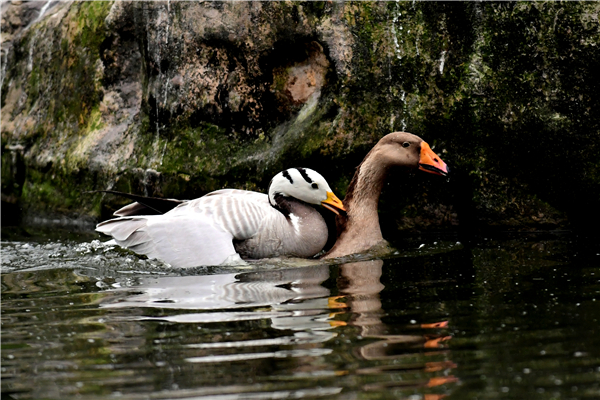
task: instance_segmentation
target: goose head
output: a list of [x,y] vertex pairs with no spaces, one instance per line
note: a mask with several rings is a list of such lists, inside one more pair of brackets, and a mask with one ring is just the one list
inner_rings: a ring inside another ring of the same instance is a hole
[[280,208],[281,201],[291,197],[309,204],[320,205],[339,215],[346,212],[342,202],[332,191],[324,177],[315,171],[307,168],[290,168],[275,175],[270,184],[268,194],[270,203],[273,207]]
[[434,174],[444,176],[448,175],[449,169],[443,160],[435,154],[427,143],[417,136],[406,132],[395,132],[385,135],[373,149],[374,155],[378,161],[385,167],[397,166],[417,168],[423,171]]

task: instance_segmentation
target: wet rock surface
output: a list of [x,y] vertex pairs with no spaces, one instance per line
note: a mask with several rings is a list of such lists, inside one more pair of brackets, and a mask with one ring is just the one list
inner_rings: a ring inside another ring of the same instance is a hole
[[375,142],[388,132],[404,130],[422,136],[451,167],[450,182],[421,174],[393,173],[382,196],[380,209],[383,230],[457,229],[558,229],[600,220],[596,194],[600,192],[600,128],[598,112],[600,98],[598,3],[568,3],[204,2],[22,2],[2,3],[2,181],[3,223],[25,217],[25,221],[87,218],[90,222],[108,217],[122,202],[107,195],[81,193],[96,189],[111,189],[155,196],[191,198],[225,186],[264,191],[271,177],[281,169],[300,165],[316,169],[328,179],[337,193],[343,195],[355,168]]

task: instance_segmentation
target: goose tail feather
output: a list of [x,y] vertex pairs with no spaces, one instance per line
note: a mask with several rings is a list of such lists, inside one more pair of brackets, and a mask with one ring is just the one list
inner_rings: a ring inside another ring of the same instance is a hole
[[232,241],[233,235],[213,222],[200,216],[192,215],[178,215],[167,218],[163,215],[135,217],[120,217],[97,224],[96,230],[113,237],[117,244],[140,254],[159,259],[177,268],[184,268],[205,265],[218,265],[235,258],[236,252]]

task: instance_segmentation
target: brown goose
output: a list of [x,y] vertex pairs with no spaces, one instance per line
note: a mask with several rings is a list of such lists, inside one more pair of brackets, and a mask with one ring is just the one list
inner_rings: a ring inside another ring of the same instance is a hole
[[[137,202],[124,207],[114,214],[119,217],[98,224],[96,230],[111,236],[117,244],[149,257],[159,259],[178,268],[240,262],[240,257],[254,259],[283,256],[312,257],[325,247],[328,235],[326,224],[321,215],[312,205],[322,205],[334,212],[344,211],[341,201],[334,195],[325,179],[315,171],[303,168],[291,168],[276,175],[271,181],[268,194],[234,189],[225,189],[212,192],[200,198],[188,201],[164,199],[147,199],[150,203],[142,204]],[[172,203],[170,207],[176,206],[163,214],[152,204],[152,200]],[[153,209],[161,215],[138,215],[148,209]]]
[[335,244],[322,258],[335,258],[366,251],[374,247],[385,243],[380,229],[378,213],[378,200],[388,172],[391,167],[397,166],[417,169],[445,177],[448,173],[448,167],[431,149],[427,143],[417,136],[406,132],[394,132],[383,137],[367,155],[357,169],[349,186],[343,203],[347,214],[336,216],[337,234],[337,240]]

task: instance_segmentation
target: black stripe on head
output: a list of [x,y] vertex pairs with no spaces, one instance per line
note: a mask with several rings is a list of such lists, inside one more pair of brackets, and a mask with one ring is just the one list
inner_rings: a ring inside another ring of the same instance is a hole
[[309,177],[304,168],[296,168],[300,173],[301,175],[307,183],[311,184],[313,182],[311,178]]
[[288,171],[286,170],[285,169],[282,173],[282,174],[285,178],[289,180],[290,184],[293,184],[293,180]]

